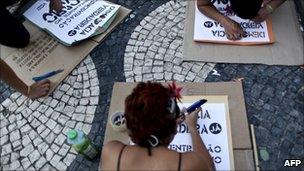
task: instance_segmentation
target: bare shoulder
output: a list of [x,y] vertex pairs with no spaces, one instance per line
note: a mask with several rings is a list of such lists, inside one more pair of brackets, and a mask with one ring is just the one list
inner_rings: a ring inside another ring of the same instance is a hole
[[118,157],[119,153],[119,152],[124,145],[124,144],[118,141],[111,141],[107,143],[103,146],[101,157],[101,169],[104,170],[111,170],[115,169],[114,167]]
[[207,163],[206,159],[203,158],[197,155],[196,153],[192,152],[185,152],[187,153],[183,153],[182,166],[183,169],[186,170],[210,170]]
[[116,152],[114,151],[120,151],[120,149],[125,145],[119,141],[113,140],[115,141],[111,141],[107,143],[103,146],[103,150],[102,151],[103,155],[112,154]]

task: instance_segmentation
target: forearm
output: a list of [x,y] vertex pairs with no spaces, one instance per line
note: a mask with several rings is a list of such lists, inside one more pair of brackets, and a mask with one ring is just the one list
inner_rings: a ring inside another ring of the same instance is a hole
[[189,128],[192,140],[193,150],[197,155],[201,156],[201,158],[205,159],[205,160],[208,164],[210,170],[214,170],[214,164],[211,157],[198,132],[196,128],[192,127],[193,128]]
[[18,91],[25,95],[27,95],[28,91],[28,86],[20,80],[13,70],[2,60],[0,58],[0,78],[9,85],[11,86]]
[[200,1],[198,0],[197,2],[197,6],[200,12],[204,14],[206,16],[224,25],[227,21],[227,20],[231,20],[231,19],[224,15],[220,13],[212,3],[205,4],[207,3],[204,1]]

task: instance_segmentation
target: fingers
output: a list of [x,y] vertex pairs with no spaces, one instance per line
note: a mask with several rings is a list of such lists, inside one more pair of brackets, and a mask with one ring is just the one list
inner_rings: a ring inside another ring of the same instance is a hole
[[42,85],[43,84],[50,84],[50,80],[46,79],[38,82],[37,83]]

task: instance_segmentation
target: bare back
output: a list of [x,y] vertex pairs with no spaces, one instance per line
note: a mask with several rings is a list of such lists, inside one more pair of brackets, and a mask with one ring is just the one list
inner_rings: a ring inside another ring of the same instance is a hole
[[[103,147],[102,160],[102,170],[117,170],[118,163],[120,170],[178,170],[179,168],[180,153],[176,152],[177,151],[170,150],[166,147],[159,147],[151,149],[151,156],[149,156],[147,148],[143,148],[138,146],[126,146],[124,149],[124,144],[114,141],[109,143]],[[202,170],[204,161],[198,161],[194,153],[190,152],[181,154],[180,169],[183,170]],[[123,150],[121,154],[120,163],[118,162],[119,158],[119,154],[122,148]]]

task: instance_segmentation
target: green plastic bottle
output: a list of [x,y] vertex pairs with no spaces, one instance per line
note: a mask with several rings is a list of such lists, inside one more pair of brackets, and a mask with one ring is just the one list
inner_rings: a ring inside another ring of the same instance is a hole
[[83,155],[86,158],[91,160],[94,158],[95,158],[98,153],[98,149],[92,144],[90,139],[86,136],[84,132],[80,130],[70,130],[67,134],[67,142],[72,145],[72,146],[78,153]]

